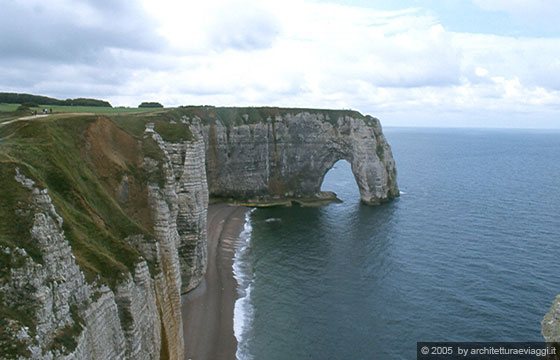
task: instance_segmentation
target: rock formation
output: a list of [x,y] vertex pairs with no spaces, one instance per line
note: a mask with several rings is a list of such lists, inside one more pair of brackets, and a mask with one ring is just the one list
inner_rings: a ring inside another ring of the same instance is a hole
[[76,261],[63,230],[63,220],[57,213],[47,189],[39,189],[34,181],[19,173],[16,167],[15,180],[31,192],[33,202],[30,209],[34,218],[30,236],[39,246],[42,264],[37,262],[22,248],[2,247],[1,252],[11,257],[12,264],[8,276],[1,279],[2,306],[17,308],[30,312],[28,316],[34,317],[34,330],[20,324],[17,319],[6,319],[3,329],[13,342],[1,341],[0,350],[5,357],[11,354],[29,357],[35,359],[111,359],[126,358],[149,359],[159,354],[161,345],[160,324],[156,303],[156,292],[145,261],[139,262],[134,272],[113,291],[103,284],[88,284]]
[[560,343],[560,295],[558,295],[553,302],[549,312],[545,316],[541,323],[542,327],[542,333],[544,337],[547,342],[551,342]]
[[[16,238],[21,246],[0,245],[2,268],[0,272],[0,310],[9,316],[0,323],[0,352],[2,358],[63,359],[184,359],[181,294],[195,287],[200,281],[206,268],[206,216],[208,198],[204,157],[204,145],[201,139],[166,143],[149,122],[142,139],[135,139],[117,128],[108,119],[100,118],[87,128],[85,163],[90,159],[100,178],[108,178],[112,171],[122,177],[113,192],[116,200],[124,207],[145,202],[146,210],[132,207],[127,211],[145,213],[135,217],[153,230],[147,235],[138,227],[122,240],[130,249],[127,256],[136,252],[133,268],[128,273],[114,274],[115,282],[105,276],[87,282],[83,267],[93,261],[104,261],[91,254],[76,260],[71,243],[77,240],[67,237],[64,218],[59,214],[48,189],[20,172],[17,165],[2,167],[2,176],[10,176],[16,191],[27,192],[28,202],[15,202],[14,218],[1,221],[17,222],[19,216],[32,218],[28,231],[32,244]],[[95,213],[95,223],[105,228],[109,219]],[[128,143],[130,150],[122,144]]]
[[206,271],[207,253],[207,209],[209,194],[214,197],[263,205],[292,202],[321,203],[336,200],[335,194],[321,192],[320,187],[325,174],[339,158],[349,160],[364,204],[377,204],[398,196],[394,160],[377,119],[354,112],[337,112],[318,110],[192,107],[145,116],[115,117],[80,116],[44,122],[17,122],[1,127],[0,178],[0,194],[3,202],[0,214],[0,354],[7,359],[182,359],[184,355],[180,296],[198,285]]
[[[325,174],[339,159],[346,159],[350,164],[360,192],[361,200],[366,204],[378,204],[399,196],[395,163],[389,146],[382,132],[379,120],[353,112],[342,114],[308,110],[296,112],[284,112],[256,122],[246,114],[242,114],[243,123],[234,125],[217,121],[199,128],[205,139],[208,183],[210,194],[218,198],[231,199],[258,205],[275,204],[287,201],[306,203],[328,202],[336,199],[335,194],[322,192],[320,188]],[[195,119],[194,124],[201,124]]]

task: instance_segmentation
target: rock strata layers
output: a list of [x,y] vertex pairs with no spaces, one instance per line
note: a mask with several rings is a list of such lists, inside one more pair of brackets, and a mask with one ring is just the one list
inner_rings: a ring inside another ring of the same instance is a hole
[[[19,162],[8,159],[1,168],[24,196],[12,204],[17,215],[1,224],[24,224],[17,231],[22,237],[0,238],[0,310],[9,316],[0,320],[0,357],[14,359],[184,359],[184,348],[181,309],[181,294],[194,289],[204,276],[207,266],[207,209],[209,196],[259,205],[298,202],[309,204],[336,201],[335,194],[321,191],[322,178],[337,160],[344,159],[350,163],[364,204],[377,204],[398,197],[395,162],[377,119],[352,112],[341,114],[329,111],[283,110],[279,114],[262,117],[271,109],[206,109],[206,116],[190,114],[174,118],[141,119],[146,131],[137,133],[137,123],[123,125],[129,133],[105,117],[60,120],[52,130],[44,123],[28,123],[56,135],[42,139],[49,147],[58,146],[61,152],[76,152],[57,164],[64,168],[42,168],[37,172],[25,159]],[[214,117],[218,114],[239,114],[239,121],[230,122]],[[114,227],[109,218],[117,213],[126,231]],[[77,148],[61,134],[81,130],[66,136],[79,138]],[[118,269],[117,274],[102,273],[104,263]],[[35,130],[22,126],[22,140]],[[109,231],[111,243],[96,240]],[[85,213],[90,223],[81,227],[79,220]],[[33,166],[40,169],[42,160],[50,165],[49,159],[42,159]],[[74,213],[73,205],[80,206],[80,214]],[[100,198],[86,199],[86,194],[94,194]],[[184,131],[186,136],[177,136],[176,131]],[[195,107],[192,111],[202,113],[201,107]],[[87,163],[77,171],[77,163]],[[78,229],[82,238],[72,233]]]
[[203,126],[198,119],[192,119],[193,128],[202,134],[205,140],[208,184],[210,195],[220,198],[231,199],[258,204],[274,203],[285,200],[307,202],[335,200],[334,194],[321,192],[321,184],[326,173],[340,158],[350,162],[360,193],[361,200],[367,204],[378,204],[399,196],[396,178],[396,169],[391,150],[383,134],[379,120],[369,116],[351,115],[337,116],[325,112],[298,111],[269,117],[263,121],[253,123],[248,115],[243,115],[246,124],[226,125],[218,121]]
[[[34,218],[31,234],[32,238],[39,246],[42,262],[38,263],[22,249],[1,249],[5,254],[10,253],[20,266],[11,267],[9,276],[0,284],[3,306],[17,307],[25,303],[26,311],[32,311],[36,326],[32,337],[30,329],[13,320],[4,329],[13,334],[14,345],[24,350],[30,359],[119,359],[123,358],[150,359],[159,354],[161,342],[159,336],[160,320],[156,310],[154,289],[145,260],[139,262],[134,273],[114,291],[104,285],[88,284],[76,261],[62,227],[64,221],[57,213],[47,189],[39,189],[34,182],[18,172],[15,179],[32,193],[33,205],[31,209]],[[2,350],[9,355],[8,344],[2,343]]]
[[[2,358],[63,359],[184,359],[183,327],[181,313],[181,294],[195,287],[200,281],[206,269],[206,227],[208,199],[203,141],[198,139],[174,143],[164,141],[149,125],[143,138],[153,140],[159,149],[144,156],[141,167],[147,182],[146,188],[153,228],[153,238],[140,234],[128,236],[125,241],[139,251],[140,255],[133,270],[121,276],[119,282],[111,287],[101,283],[87,281],[72,252],[70,242],[63,229],[64,220],[57,212],[48,190],[18,171],[11,175],[30,195],[30,204],[21,204],[20,211],[30,213],[33,218],[30,234],[32,241],[38,244],[38,252],[30,256],[24,248],[0,246],[0,250],[10,264],[7,275],[0,276],[0,305],[26,315],[34,326],[30,328],[15,318],[6,320],[0,324],[0,353]],[[123,175],[116,201],[126,202],[129,195],[128,186],[132,174]]]

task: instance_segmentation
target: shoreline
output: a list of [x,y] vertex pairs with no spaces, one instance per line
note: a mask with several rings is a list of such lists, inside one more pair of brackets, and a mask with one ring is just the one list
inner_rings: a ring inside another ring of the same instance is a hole
[[208,264],[207,271],[201,282],[196,288],[181,296],[181,304],[185,349],[185,359],[199,360],[210,359],[235,359],[237,347],[237,341],[234,335],[233,324],[234,307],[237,296],[237,282],[233,275],[233,260],[237,241],[245,223],[245,214],[250,209],[246,207],[234,206],[222,203],[209,205],[208,212]]

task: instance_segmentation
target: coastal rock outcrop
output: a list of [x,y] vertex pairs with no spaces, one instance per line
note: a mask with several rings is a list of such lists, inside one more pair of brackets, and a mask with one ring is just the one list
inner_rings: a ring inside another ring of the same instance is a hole
[[399,196],[396,178],[396,169],[391,150],[384,136],[378,119],[355,112],[340,114],[333,111],[294,110],[271,115],[257,122],[248,114],[241,114],[242,121],[235,124],[225,124],[218,120],[204,126],[196,119],[191,120],[195,129],[202,133],[206,144],[207,177],[210,195],[219,198],[230,199],[258,205],[292,201],[310,204],[328,202],[336,199],[335,194],[321,191],[321,185],[326,172],[340,159],[347,160],[351,164],[362,202],[366,204],[378,204]]
[[560,343],[560,295],[558,295],[553,302],[549,312],[545,316],[541,323],[542,327],[542,333],[544,337],[547,342],[551,342]]
[[204,142],[200,139],[178,143],[166,142],[158,133],[153,133],[153,137],[163,151],[168,162],[166,169],[168,176],[165,185],[171,187],[167,192],[168,201],[172,201],[175,205],[173,216],[176,226],[176,230],[179,237],[177,246],[182,282],[182,294],[197,286],[206,271],[207,261],[207,218],[208,192],[206,175]]

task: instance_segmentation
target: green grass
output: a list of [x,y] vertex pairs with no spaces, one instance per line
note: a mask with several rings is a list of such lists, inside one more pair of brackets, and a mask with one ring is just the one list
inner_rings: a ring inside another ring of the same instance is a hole
[[[232,125],[253,124],[263,122],[270,118],[275,120],[275,117],[290,114],[294,115],[303,112],[322,114],[326,121],[335,124],[339,117],[349,116],[366,119],[361,113],[353,110],[337,110],[304,108],[291,108],[269,107],[225,107],[203,106],[183,106],[178,108],[183,110],[184,114],[190,117],[197,116],[202,119],[203,123],[213,123],[219,121],[225,125]],[[249,115],[244,119],[243,115]]]
[[[21,105],[17,104],[10,104],[2,103],[0,106],[0,123],[9,121],[32,115],[35,113],[39,115],[43,114],[43,108],[53,112],[49,113],[49,117],[62,114],[94,114],[111,116],[120,115],[145,114],[156,113],[163,110],[160,108],[158,109],[150,108],[108,107],[80,106],[41,105],[38,107],[32,107],[27,110],[16,110]],[[166,111],[174,111],[173,107],[165,110]],[[137,126],[143,126],[139,122]]]
[[12,104],[0,103],[0,112],[14,112],[18,108],[19,104]]
[[[94,125],[101,121],[97,115],[80,115],[60,114],[0,126],[0,246],[11,249],[9,255],[0,250],[0,282],[9,281],[10,269],[25,266],[25,259],[13,252],[14,247],[23,248],[35,263],[43,264],[42,251],[30,233],[36,211],[31,191],[14,180],[17,168],[40,189],[47,188],[56,210],[63,219],[63,230],[78,264],[89,282],[95,281],[108,285],[113,289],[133,270],[140,259],[140,253],[124,240],[127,236],[141,234],[147,241],[154,242],[152,222],[140,223],[127,213],[111,191],[112,187],[126,172],[131,180],[136,182],[136,194],[147,194],[146,184],[156,182],[163,186],[163,170],[161,166],[153,174],[147,174],[136,162],[130,163],[127,157],[123,157],[124,165],[112,162],[96,164],[91,142],[99,139],[104,132],[91,134]],[[36,330],[35,317],[37,302],[29,297],[33,292],[20,291],[15,306],[5,306],[0,292],[0,353],[11,356],[26,355],[24,345],[13,343],[8,335],[4,336],[11,319],[30,329],[30,335],[34,336]],[[72,350],[76,345],[75,338],[81,331],[82,321],[76,316],[77,312],[72,308],[73,324],[60,330],[47,348]],[[163,154],[155,142],[150,137],[137,145],[140,157],[149,156],[162,161]],[[99,166],[113,167],[113,171],[101,176],[97,170]],[[121,319],[125,325],[129,323],[129,314],[123,313]],[[152,275],[158,265],[147,261]],[[143,119],[132,119],[132,124],[143,123]],[[99,142],[96,149],[103,149],[104,142]],[[113,128],[110,137],[117,131]],[[128,144],[138,144],[135,140]]]
[[132,135],[140,138],[144,132],[147,123],[153,123],[155,131],[162,136],[165,141],[176,143],[194,139],[188,126],[179,120],[184,116],[188,114],[186,110],[178,108],[169,109],[154,111],[147,113],[142,113],[126,115],[113,115],[108,117],[118,126]]
[[52,109],[52,113],[82,113],[105,114],[118,114],[141,113],[152,112],[156,109],[142,108],[116,107],[105,107],[83,106],[66,106],[48,105],[44,105],[36,108],[31,108],[31,110],[41,113],[43,108]]
[[[370,125],[372,117],[365,117],[359,112],[352,110],[335,110],[304,108],[254,107],[226,107],[204,106],[182,106],[178,108],[136,108],[118,107],[68,106],[45,105],[34,108],[30,108],[30,112],[20,113],[15,114],[18,104],[0,104],[0,122],[16,119],[23,116],[29,115],[36,111],[41,114],[43,108],[52,109],[53,114],[62,113],[78,113],[108,115],[121,128],[136,136],[141,136],[147,122],[154,122],[156,130],[166,141],[179,142],[193,138],[188,127],[178,121],[183,115],[192,118],[197,116],[206,124],[211,124],[218,121],[226,125],[233,125],[252,124],[264,122],[270,119],[288,114],[296,114],[302,112],[318,113],[324,116],[325,121],[335,124],[340,117],[349,116],[360,118]],[[171,120],[177,121],[177,124],[170,124]]]
[[[15,181],[14,177],[16,164],[12,163],[0,154],[0,243],[3,249],[8,248],[13,250],[15,246],[25,249],[35,262],[40,263],[44,262],[37,244],[31,238],[29,230],[33,221],[33,214],[31,210],[31,206],[27,205],[31,200],[31,192]],[[7,319],[16,320],[20,325],[28,327],[31,335],[35,334],[36,327],[34,317],[36,310],[36,303],[27,297],[28,292],[18,294],[16,306],[6,307],[0,293],[0,352],[7,358],[18,358],[18,356],[29,356],[24,345],[13,343],[14,339],[10,338],[7,334],[9,323]],[[7,254],[0,250],[0,279],[9,278],[10,269],[20,268],[25,265],[25,259],[14,253]]]
[[80,116],[17,122],[0,127],[0,169],[2,173],[0,187],[0,197],[7,206],[1,206],[0,231],[3,245],[23,247],[40,263],[39,254],[29,237],[30,215],[22,210],[23,204],[29,203],[29,191],[13,180],[16,165],[23,172],[36,181],[38,187],[48,189],[57,211],[64,219],[63,229],[70,242],[74,254],[87,279],[91,281],[99,275],[103,281],[113,287],[125,274],[133,269],[139,258],[139,253],[122,239],[132,234],[143,234],[150,238],[149,231],[129,217],[125,213],[109,192],[102,179],[98,177],[83,150],[87,129],[90,124],[96,120],[96,116]]
[[[42,263],[42,258],[39,250],[36,244],[30,237],[29,230],[33,221],[33,214],[31,210],[31,206],[25,204],[31,203],[31,192],[15,181],[15,177],[17,164],[10,162],[0,151],[0,199],[2,199],[2,206],[0,206],[0,245],[11,247],[16,246],[26,249],[28,254],[38,263]],[[0,276],[6,275],[6,271],[19,264],[13,263],[15,257],[1,255],[0,260],[1,264],[0,269]]]
[[142,137],[145,130],[147,121],[141,117],[137,116],[111,115],[113,116],[109,116],[113,123],[123,130],[132,135],[139,138]]
[[[50,109],[56,113],[82,113],[105,114],[109,115],[120,114],[157,113],[161,114],[166,113],[166,117],[178,119],[177,115],[198,116],[205,121],[212,122],[219,120],[225,124],[231,124],[254,123],[263,121],[270,117],[274,118],[276,115],[295,114],[301,112],[321,113],[331,121],[335,121],[341,116],[350,116],[364,118],[362,114],[353,110],[339,110],[307,108],[256,107],[226,107],[204,106],[182,106],[178,108],[153,108],[109,107],[79,106],[41,105],[30,110],[41,112],[43,108]],[[16,110],[19,105],[0,103],[0,112],[12,112]],[[249,118],[246,122],[241,116],[248,113]]]
[[33,114],[32,110],[18,110],[19,104],[6,104],[2,103],[4,104],[0,104],[0,123],[7,121],[13,120],[15,119]]
[[[152,108],[142,108],[120,107],[107,107],[85,106],[73,106],[51,105],[38,105],[40,106],[30,108],[31,111],[37,111],[38,114],[41,114],[43,109],[52,109],[52,113],[81,113],[104,114],[120,114],[141,113],[145,113],[157,111],[161,111],[161,108],[156,109]],[[19,106],[19,104],[12,104],[0,103],[0,113],[5,112],[14,112]]]
[[142,140],[142,152],[145,157],[148,157],[158,161],[158,170],[153,173],[149,174],[143,174],[139,176],[141,180],[147,183],[157,183],[160,188],[165,185],[165,176],[163,168],[164,153],[160,148],[156,141],[149,137]]

